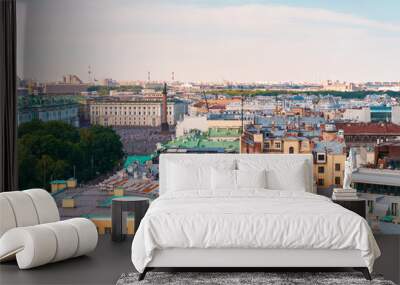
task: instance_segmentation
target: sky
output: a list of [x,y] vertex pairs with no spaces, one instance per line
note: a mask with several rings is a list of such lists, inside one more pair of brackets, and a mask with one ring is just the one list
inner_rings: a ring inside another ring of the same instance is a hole
[[328,1],[297,0],[241,1],[237,0],[213,1],[175,0],[171,1],[99,0],[17,0],[17,14],[18,34],[17,38],[18,72],[21,77],[45,81],[60,80],[64,74],[76,74],[87,81],[89,64],[96,79],[111,78],[118,80],[146,80],[149,71],[153,80],[170,80],[172,70],[176,80],[191,81],[288,82],[335,80],[359,82],[372,81],[400,81],[400,0],[342,0]]

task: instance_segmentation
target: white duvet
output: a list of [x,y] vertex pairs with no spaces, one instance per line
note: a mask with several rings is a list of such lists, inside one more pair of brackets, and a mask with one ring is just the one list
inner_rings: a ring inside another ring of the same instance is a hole
[[338,249],[359,249],[367,267],[372,271],[374,260],[381,254],[366,220],[354,213],[332,202],[328,198],[310,193],[295,191],[283,191],[259,189],[241,190],[228,193],[220,193],[218,197],[214,194],[200,193],[193,191],[173,192],[164,194],[153,202],[145,216],[141,222],[132,244],[132,261],[136,269],[141,273],[152,258],[155,249],[176,248],[243,248]]

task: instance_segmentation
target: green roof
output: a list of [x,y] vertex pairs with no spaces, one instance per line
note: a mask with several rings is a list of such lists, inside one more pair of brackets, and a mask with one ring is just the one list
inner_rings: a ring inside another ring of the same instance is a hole
[[392,222],[394,218],[394,216],[385,216],[381,218],[380,221],[387,222]]
[[66,184],[67,183],[66,180],[54,180],[49,183],[51,184]]
[[240,129],[236,128],[211,128],[210,130],[209,128],[208,135],[210,137],[240,137],[241,131],[240,133]]
[[148,161],[153,159],[153,155],[131,155],[127,157],[124,164],[124,168],[126,168],[130,165],[137,161],[141,164],[145,164]]
[[162,146],[168,149],[169,148],[222,148],[232,151],[239,152],[240,148],[240,144],[239,140],[233,141],[216,141],[210,140],[207,136],[197,135],[189,135],[189,136],[178,138],[167,143]]

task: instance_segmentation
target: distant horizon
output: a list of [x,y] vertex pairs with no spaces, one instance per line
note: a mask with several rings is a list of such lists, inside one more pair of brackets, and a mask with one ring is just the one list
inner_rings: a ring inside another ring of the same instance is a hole
[[295,0],[265,0],[241,1],[237,0],[203,1],[164,1],[88,0],[75,1],[71,0],[17,0],[18,28],[17,51],[18,73],[21,78],[29,78],[42,82],[61,81],[63,74],[77,74],[84,82],[88,82],[88,66],[91,65],[91,76],[99,80],[109,78],[119,81],[147,81],[147,72],[151,72],[151,81],[171,81],[171,72],[175,72],[175,80],[183,82],[233,82],[248,83],[267,82],[322,83],[327,80],[359,83],[372,82],[398,82],[400,78],[398,49],[400,45],[400,20],[394,11],[400,11],[400,1],[386,0],[377,2],[369,0],[337,1],[329,4],[325,1]]
[[[382,80],[360,81],[356,82],[352,81],[328,79],[325,80],[312,82],[313,81],[293,81],[289,80],[279,81],[232,81],[228,80],[220,81],[209,81],[191,80],[187,81],[179,80],[173,80],[169,79],[165,80],[157,80],[135,79],[124,79],[120,80],[112,77],[108,78],[96,78],[96,81],[89,82],[83,79],[77,74],[72,73],[64,74],[65,75],[77,75],[81,79],[83,84],[88,84],[92,83],[97,84],[103,80],[107,79],[111,79],[119,83],[135,82],[154,83],[184,83],[205,84],[209,83],[218,84],[226,83],[239,84],[268,84],[272,85],[277,84],[288,84],[297,85],[306,84],[323,85],[329,81],[335,83],[335,82],[344,83],[360,84],[373,83],[396,83],[400,84],[400,79],[395,81],[387,80]],[[46,80],[42,81],[31,78],[22,78],[18,75],[19,79],[29,81],[31,80],[46,84],[47,83],[62,83],[62,77],[56,80]]]

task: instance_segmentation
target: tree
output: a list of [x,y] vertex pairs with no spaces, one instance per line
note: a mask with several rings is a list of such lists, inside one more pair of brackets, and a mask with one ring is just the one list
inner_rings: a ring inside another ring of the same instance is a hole
[[18,135],[18,149],[19,181],[21,189],[37,187],[49,188],[49,181],[56,179],[66,179],[72,177],[75,167],[77,180],[84,182],[94,178],[96,175],[105,173],[114,169],[120,162],[123,157],[122,144],[119,137],[112,128],[96,126],[85,129],[79,129],[60,121],[44,122],[36,120],[31,122],[20,125]]
[[47,184],[49,180],[50,175],[49,175],[54,166],[54,160],[48,155],[42,155],[36,164],[36,169],[38,176],[39,181],[41,179],[42,184],[41,185],[42,188],[47,188]]

